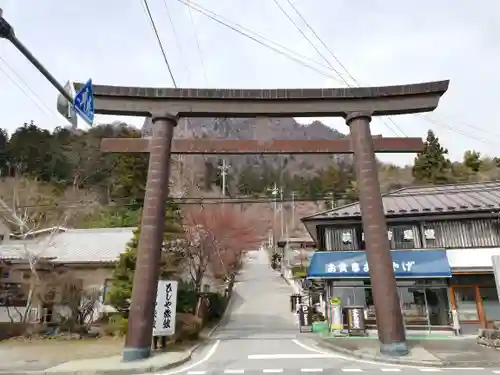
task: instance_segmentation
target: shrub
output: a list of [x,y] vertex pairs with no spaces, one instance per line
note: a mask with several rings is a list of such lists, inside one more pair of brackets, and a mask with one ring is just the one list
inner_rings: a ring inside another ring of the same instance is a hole
[[128,329],[128,319],[124,317],[120,314],[114,314],[109,317],[104,329],[104,333],[107,335],[118,336],[122,336],[126,334]]
[[218,293],[206,293],[205,296],[209,301],[208,312],[206,319],[208,323],[209,322],[217,321],[222,318],[225,311],[227,305],[228,299],[222,295]]
[[175,341],[192,340],[196,340],[198,337],[202,329],[202,323],[201,319],[192,314],[182,313],[177,313],[176,319],[175,336],[174,335]]

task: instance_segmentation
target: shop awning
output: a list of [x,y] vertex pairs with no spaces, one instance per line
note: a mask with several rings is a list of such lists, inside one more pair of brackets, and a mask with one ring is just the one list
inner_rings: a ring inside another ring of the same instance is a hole
[[[315,279],[369,278],[369,270],[365,251],[335,251],[323,252],[317,251],[312,257],[308,269],[308,278]],[[451,277],[451,271],[445,249],[441,250],[395,250],[391,251],[393,262],[393,270],[397,278],[427,278],[432,277],[436,278],[447,277]]]

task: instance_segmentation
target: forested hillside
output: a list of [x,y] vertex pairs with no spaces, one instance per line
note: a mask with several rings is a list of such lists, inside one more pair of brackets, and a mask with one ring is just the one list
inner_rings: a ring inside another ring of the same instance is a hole
[[[31,122],[21,126],[10,135],[0,129],[0,196],[8,207],[27,208],[51,222],[70,207],[73,212],[68,224],[79,227],[136,225],[144,193],[148,160],[146,154],[103,154],[100,150],[100,140],[104,137],[141,137],[141,131],[122,123],[100,125],[76,134],[60,127],[51,132]],[[289,197],[293,191],[296,198],[309,199],[317,202],[296,210],[302,215],[331,206],[357,200],[357,188],[350,157],[327,157],[320,163],[310,163],[305,157],[285,156],[270,158],[253,158],[233,156],[230,161],[232,167],[228,175],[229,195],[234,196],[269,196],[269,189],[275,183],[282,187],[284,196]],[[425,152],[417,157],[414,166],[401,167],[380,163],[380,179],[383,192],[414,184],[429,183],[447,183],[499,179],[500,175],[500,159],[484,156],[474,151],[467,151],[462,161],[452,162],[447,158],[447,152],[433,133],[428,132]],[[172,195],[203,196],[218,194],[221,183],[218,165],[220,159],[197,157],[176,158],[172,167]],[[198,124],[190,123],[190,132],[179,130],[180,136],[220,138],[228,132],[225,122],[210,121],[208,127],[198,120]],[[322,133],[324,124],[312,123],[312,132],[318,137],[337,138],[343,135],[330,129]],[[290,126],[294,130],[288,138],[302,139],[315,137],[307,133],[308,128],[293,122]],[[286,127],[272,122],[267,122],[268,132],[264,139],[278,139]],[[255,127],[242,120],[240,137],[255,137]],[[266,206],[258,215],[271,215],[271,208]],[[271,130],[279,125],[280,131]],[[213,129],[226,129],[219,133]]]

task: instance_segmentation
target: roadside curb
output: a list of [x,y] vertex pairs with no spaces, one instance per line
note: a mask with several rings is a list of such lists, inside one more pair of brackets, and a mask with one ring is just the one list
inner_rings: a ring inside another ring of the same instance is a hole
[[185,357],[177,361],[165,365],[142,367],[139,361],[137,367],[126,369],[100,370],[92,370],[60,371],[55,370],[53,371],[49,369],[38,371],[1,371],[0,375],[123,375],[132,375],[150,373],[155,373],[159,371],[166,370],[180,366],[190,360],[194,349],[189,351]]
[[394,364],[408,365],[412,366],[427,367],[445,367],[449,365],[442,362],[434,361],[424,361],[426,360],[418,361],[399,358],[394,358],[386,356],[375,356],[367,354],[355,353],[350,350],[325,341],[326,340],[315,338],[315,340],[319,347],[321,347],[337,353],[344,354],[350,357],[379,363]]
[[394,358],[386,356],[375,356],[367,354],[362,354],[354,353],[350,350],[343,348],[316,337],[314,339],[319,347],[330,350],[330,351],[345,355],[352,358],[364,360],[384,364],[395,364],[420,367],[437,368],[450,368],[454,367],[459,368],[463,368],[470,367],[471,369],[478,368],[499,367],[500,363],[486,362],[480,362],[472,364],[469,361],[466,367],[463,362],[453,362],[431,361],[422,360],[418,361],[401,358]]
[[168,364],[155,366],[154,365],[144,367],[140,366],[140,362],[137,362],[137,367],[126,369],[100,370],[92,370],[60,371],[47,369],[35,371],[0,371],[0,375],[131,375],[153,373],[178,367],[190,361],[194,352],[203,345],[226,320],[233,303],[233,298],[231,297],[225,310],[221,318],[207,333],[205,338],[186,351],[186,355],[182,358],[174,362]]

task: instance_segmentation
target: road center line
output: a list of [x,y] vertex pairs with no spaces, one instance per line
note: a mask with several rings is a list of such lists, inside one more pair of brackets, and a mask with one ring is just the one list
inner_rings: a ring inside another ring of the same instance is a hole
[[343,372],[363,372],[363,370],[362,369],[352,368],[345,368],[341,369],[342,371]]
[[227,374],[243,374],[244,372],[244,370],[242,369],[228,369],[224,370],[224,373]]
[[381,371],[384,372],[399,372],[402,370],[398,368],[381,368]]
[[206,371],[188,371],[187,374],[190,375],[202,375],[206,373]]
[[265,373],[282,373],[283,371],[283,369],[263,369],[262,372]]
[[295,354],[254,354],[248,355],[248,359],[252,360],[252,359],[256,360],[261,359],[314,359],[331,358],[335,358],[336,356],[332,354],[324,353],[299,353]]

